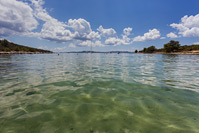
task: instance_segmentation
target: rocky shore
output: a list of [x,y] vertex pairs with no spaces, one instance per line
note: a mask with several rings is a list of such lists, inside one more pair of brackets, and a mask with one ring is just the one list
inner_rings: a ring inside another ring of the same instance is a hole
[[164,52],[156,52],[153,54],[165,54],[178,55],[199,55],[199,50],[192,50],[194,51],[189,51],[175,52],[168,53]]

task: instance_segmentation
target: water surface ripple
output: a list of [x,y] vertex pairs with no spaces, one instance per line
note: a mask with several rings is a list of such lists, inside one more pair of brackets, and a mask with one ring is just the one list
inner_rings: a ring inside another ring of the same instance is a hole
[[5,133],[11,132],[18,133],[65,133],[69,132],[80,133],[90,133],[94,132],[103,133],[127,133],[136,132],[140,133],[151,132],[165,133],[170,132],[199,133],[199,55],[169,55],[147,54],[59,54],[39,54],[37,55],[0,55],[0,132]]

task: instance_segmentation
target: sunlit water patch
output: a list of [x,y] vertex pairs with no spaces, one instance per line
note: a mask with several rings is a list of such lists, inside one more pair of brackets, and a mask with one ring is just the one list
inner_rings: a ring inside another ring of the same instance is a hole
[[35,133],[61,133],[72,132],[76,133],[111,132],[115,133],[148,132],[174,132],[199,133],[199,57],[195,55],[191,56],[179,55],[159,55],[137,54],[62,54],[58,55],[54,54],[44,54],[42,55],[0,55],[0,132],[5,133],[9,132],[24,133],[34,132]]

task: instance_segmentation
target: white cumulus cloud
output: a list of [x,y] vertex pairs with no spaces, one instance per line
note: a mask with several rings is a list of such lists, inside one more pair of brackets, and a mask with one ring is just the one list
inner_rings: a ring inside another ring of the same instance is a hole
[[156,29],[152,29],[154,30],[148,30],[150,31],[146,33],[142,36],[138,36],[133,39],[134,42],[145,41],[155,40],[160,38],[160,31]]
[[132,32],[132,28],[128,27],[129,28],[125,28],[123,31],[123,34],[127,36],[129,36],[131,33]]
[[[82,18],[74,19],[70,19],[65,22],[60,21],[56,18],[52,17],[44,7],[44,0],[0,0],[0,37],[3,37],[15,34],[20,35],[32,37],[36,37],[42,39],[61,43],[64,42],[70,42],[69,47],[86,47],[84,46],[102,47],[112,45],[112,46],[125,45],[129,45],[133,43],[133,41],[143,41],[154,40],[160,38],[160,33],[157,29],[149,30],[149,32],[144,34],[144,36],[138,36],[134,38],[128,37],[131,35],[132,27],[124,28],[122,34],[118,36],[116,31],[112,28],[105,29],[103,26],[99,26],[99,27],[96,31],[92,30],[91,25],[89,22]],[[196,23],[192,25],[187,25],[187,27],[198,26]],[[54,50],[62,50],[60,47]],[[38,29],[39,26],[42,29]],[[188,18],[184,18],[183,21],[186,19]],[[66,47],[61,47],[64,48]]]
[[128,45],[132,43],[132,39],[130,38],[129,37],[130,33],[131,35],[132,28],[125,28],[123,31],[122,38],[120,38],[118,37],[116,32],[115,30],[111,28],[107,29],[104,29],[101,25],[97,30],[99,31],[101,36],[105,38],[105,40],[103,44],[100,40],[91,41],[93,40],[86,40],[78,41],[78,42],[74,44],[75,43],[70,44],[69,47],[83,47],[87,46],[91,47],[90,46],[96,47],[113,46],[124,45]]
[[121,38],[114,38],[116,37],[109,38],[105,40],[105,45],[111,45],[115,46],[122,45],[130,45],[132,43],[131,39],[126,36],[123,36],[122,40]]
[[105,40],[105,45],[115,45],[113,46],[121,45],[125,45],[125,41],[119,38],[111,37],[113,38],[109,38]]
[[105,29],[104,30],[103,26],[101,26],[97,29],[101,34],[102,36],[106,38],[117,37],[117,33],[116,32],[113,28]]
[[0,0],[0,36],[8,36],[10,35],[23,33],[31,31],[37,28],[38,24],[39,24],[33,15],[33,11],[31,7],[26,3],[20,1],[12,0]]
[[75,20],[70,19],[68,20],[68,24],[67,26],[71,28],[75,31],[74,38],[80,40],[92,40],[99,39],[100,37],[99,33],[97,32],[92,31],[91,27],[89,22],[84,19],[80,18],[78,19],[73,19]]
[[170,24],[171,27],[176,29],[178,30],[178,34],[182,35],[184,37],[199,37],[199,14],[198,14],[194,16],[193,15],[189,16],[187,15],[182,18],[181,19],[180,23],[176,23]]
[[130,38],[129,37],[130,33],[131,35],[132,28],[128,27],[129,28],[124,28],[122,36],[122,38],[117,37],[116,35],[111,37],[112,36],[107,37],[104,44],[107,45],[111,45],[115,46],[122,45],[130,45],[132,43],[132,39]]
[[34,36],[35,36],[52,41],[61,42],[65,42],[75,40],[94,40],[100,38],[100,36],[98,32],[96,32],[92,31],[90,24],[90,23],[85,20],[81,18],[77,19],[69,19],[67,24],[56,19],[50,16],[46,10],[42,7],[44,3],[43,0],[31,0],[34,10],[34,15],[36,18],[41,20],[45,22],[43,25],[40,33],[34,33],[28,34]]
[[75,43],[72,43],[68,46],[73,48],[78,47],[92,47],[90,46],[95,47],[104,47],[105,45],[100,42],[102,41],[96,40],[97,41],[88,40],[82,41],[80,40]]
[[171,32],[168,34],[167,33],[167,37],[170,38],[178,38],[178,37],[175,33]]

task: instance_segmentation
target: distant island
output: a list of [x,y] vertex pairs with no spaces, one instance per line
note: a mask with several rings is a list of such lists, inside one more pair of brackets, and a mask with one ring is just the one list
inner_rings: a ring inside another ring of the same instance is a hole
[[132,53],[134,52],[126,51],[109,51],[105,52],[99,51],[72,51],[70,52],[60,52],[63,53],[102,53],[106,54],[111,53],[118,53],[116,54],[125,53]]
[[191,54],[195,54],[199,55],[199,45],[190,45],[180,46],[180,45],[179,41],[170,40],[172,41],[168,42],[170,43],[164,44],[164,48],[158,49],[154,46],[151,46],[147,48],[145,48],[142,50],[141,51],[135,50],[135,53],[149,53],[164,54],[187,54],[187,55]]
[[29,47],[16,44],[8,41],[9,40],[3,39],[5,40],[0,40],[0,54],[33,54],[48,53],[53,53],[53,52],[46,50],[45,50],[34,48]]

